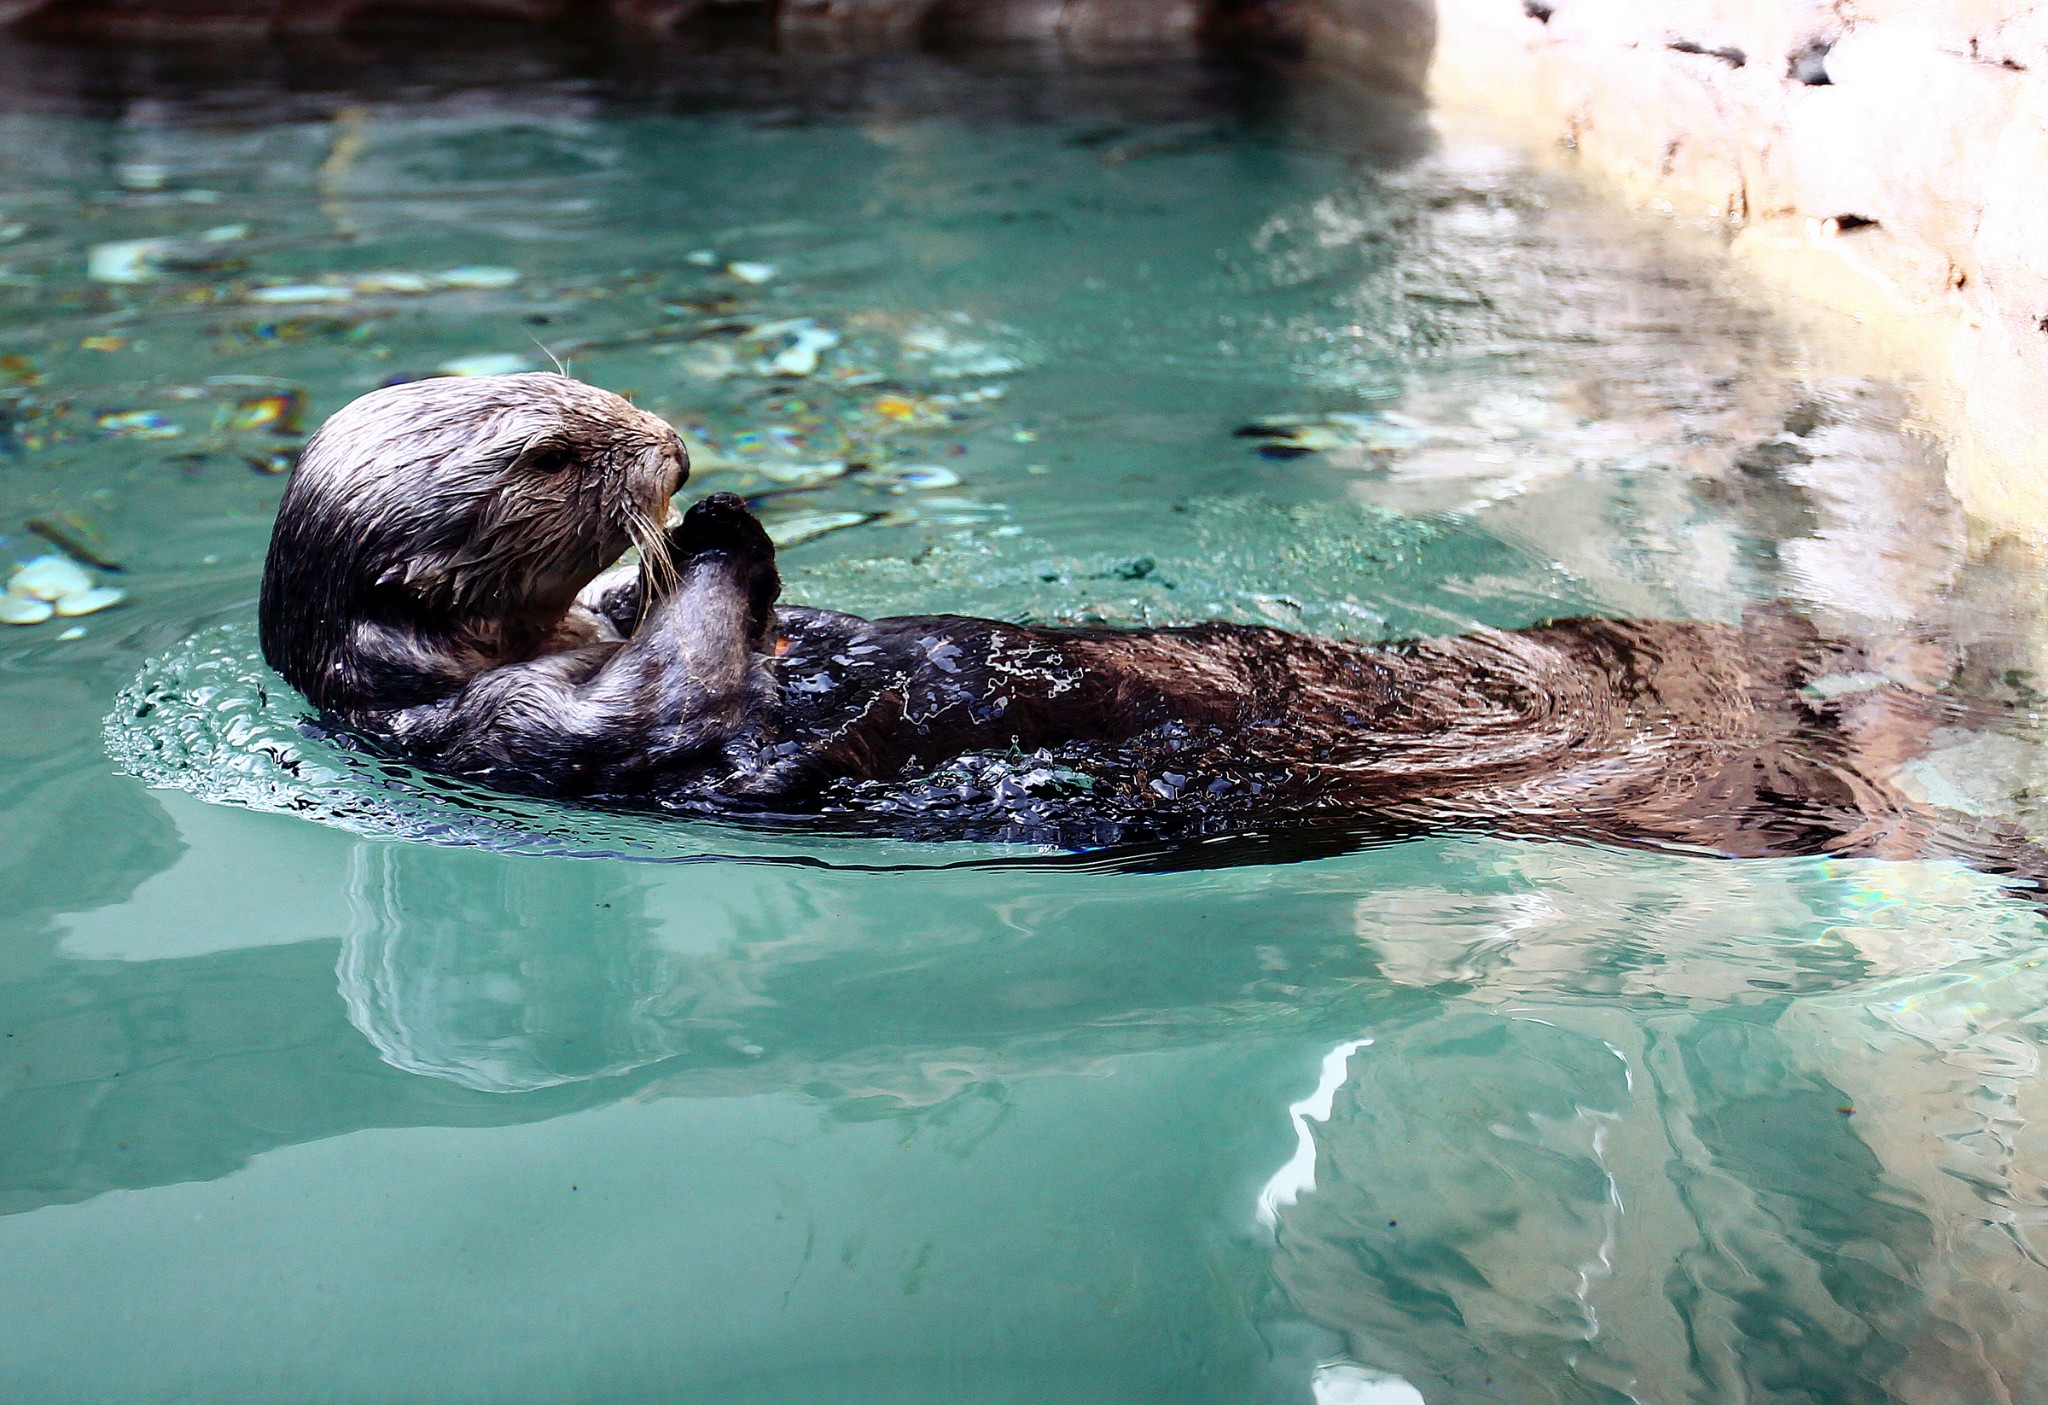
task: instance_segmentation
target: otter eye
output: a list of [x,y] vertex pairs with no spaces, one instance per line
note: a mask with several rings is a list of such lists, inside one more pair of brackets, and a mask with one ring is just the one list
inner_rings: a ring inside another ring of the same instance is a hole
[[543,475],[553,475],[561,473],[575,466],[575,456],[569,450],[558,447],[547,447],[530,451],[524,458],[524,468],[533,473]]

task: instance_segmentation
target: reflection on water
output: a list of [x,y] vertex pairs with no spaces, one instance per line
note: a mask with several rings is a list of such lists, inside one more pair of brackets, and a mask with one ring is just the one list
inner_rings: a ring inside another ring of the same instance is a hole
[[[577,369],[694,428],[705,479],[842,526],[787,551],[797,597],[867,611],[955,608],[1040,619],[1268,621],[1368,639],[1589,611],[1734,619],[1749,601],[1782,597],[1868,648],[1887,673],[2011,705],[1991,730],[1953,730],[1905,778],[1937,803],[2038,823],[2031,561],[1969,538],[1894,387],[1828,360],[1755,310],[1682,235],[1638,230],[1498,151],[1438,142],[1403,102],[1155,56],[1149,67],[898,56],[842,66],[696,58],[621,72],[542,52],[320,64],[144,82],[120,60],[0,50],[21,80],[0,119],[0,531],[17,557],[48,550],[26,518],[92,537],[131,595],[117,610],[0,633],[0,825],[11,903],[0,948],[1,1381],[9,1398],[561,1400],[756,1398],[1184,1400],[1317,1402],[2044,1399],[2040,916],[1989,879],[1948,865],[1706,859],[1446,838],[1293,865],[1162,873],[987,865],[855,841],[817,852],[413,787],[307,737],[246,646],[282,435],[248,403],[298,389],[307,425],[378,381],[463,357],[572,355]],[[243,224],[229,259],[129,286],[86,279],[88,247]],[[802,323],[839,336],[806,376],[762,373]],[[1280,416],[1306,452],[1273,458],[1233,429]],[[897,473],[833,474],[859,454]]]
[[[655,955],[630,913],[611,914],[610,904],[591,901],[593,869],[566,875],[530,868],[502,875],[508,888],[480,911],[473,882],[450,892],[434,890],[450,878],[430,869],[413,878],[428,891],[402,891],[399,875],[404,849],[364,845],[353,854],[349,887],[353,915],[337,976],[351,1022],[371,1039],[386,1062],[409,1072],[436,1076],[486,1092],[517,1092],[624,1073],[684,1051],[686,1043],[662,1039],[661,1005],[682,998],[686,1008],[674,1022],[686,1031],[698,1025],[695,1005],[665,963],[634,969]],[[553,939],[566,909],[603,911],[604,920],[578,922],[588,939],[567,952]]]
[[[1804,862],[1729,868],[1718,862],[1483,843],[1419,844],[1277,873],[1250,868],[1189,875],[929,873],[907,906],[889,874],[815,874],[799,889],[761,865],[656,870],[342,839],[325,858],[349,904],[340,939],[178,958],[72,961],[11,991],[8,1027],[33,1049],[12,1101],[38,1135],[15,1141],[1,1171],[12,1209],[221,1175],[251,1157],[368,1128],[540,1123],[614,1103],[795,1101],[838,1125],[882,1125],[967,1176],[1021,1174],[1052,1200],[1036,1232],[1050,1235],[1115,1182],[1152,1183],[1162,1156],[1198,1167],[1214,1271],[1238,1285],[1197,1317],[1223,1334],[1264,1274],[1252,1249],[1267,1241],[1281,1299],[1256,1314],[1299,1313],[1351,1364],[1324,1391],[1393,1376],[1435,1399],[1711,1398],[1788,1379],[1818,1400],[1837,1377],[1893,1387],[1943,1352],[1940,1379],[2023,1379],[2036,1304],[2040,1187],[2027,1153],[2034,1052],[2042,999],[2037,921],[1970,873]],[[1085,1159],[1005,1171],[1047,1118],[1081,1117],[1103,1081],[1145,1089],[1133,1122],[1094,1126]],[[1109,1239],[1077,1281],[1115,1288],[1119,1244],[1144,1223],[1091,1220]],[[643,1207],[599,1232],[631,1237],[693,1208]],[[1142,1285],[1119,1312],[1179,1312],[1174,1292]],[[958,1327],[920,1320],[905,1341],[942,1352]],[[908,1220],[835,1222],[848,1240],[941,1213],[905,1208]],[[637,1155],[634,1136],[610,1129],[597,1159]],[[755,1213],[770,1218],[787,1190],[764,1182]],[[313,1172],[298,1194],[349,1196]],[[1993,1319],[1982,1319],[1984,1283],[2002,1284]],[[781,1281],[747,1301],[771,1313]]]
[[[2040,1260],[2038,1183],[2014,1164],[2012,1143],[2037,1036],[1970,1028],[1970,1006],[1950,985],[1893,1001],[1788,1003],[1632,1022],[1582,1008],[1446,1013],[1354,1056],[1317,1138],[1319,1190],[1282,1217],[1280,1272],[1294,1301],[1343,1333],[1357,1359],[1401,1374],[1434,1400],[1799,1398],[2027,1399],[2042,1386],[2034,1326],[2047,1282]],[[1923,1043],[1930,1016],[1970,1052]],[[2019,994],[2008,975],[1989,985],[2001,996]]]

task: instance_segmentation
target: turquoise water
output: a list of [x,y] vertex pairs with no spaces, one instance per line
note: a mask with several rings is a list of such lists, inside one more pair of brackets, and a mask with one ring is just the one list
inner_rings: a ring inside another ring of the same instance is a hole
[[[791,599],[852,609],[1144,622],[1233,617],[1376,639],[1586,611],[1721,618],[1773,597],[1880,646],[1891,667],[2016,705],[1996,729],[1949,734],[1908,776],[1939,801],[2035,822],[2028,564],[1973,542],[1895,385],[1848,373],[1725,280],[1706,234],[1630,224],[1560,178],[1382,95],[1167,55],[616,63],[519,49],[477,57],[305,57],[197,70],[17,51],[0,155],[0,500],[15,561],[67,540],[128,596],[114,609],[0,632],[0,838],[7,850],[0,984],[0,1395],[32,1401],[1369,1401],[2048,1401],[2039,1056],[2048,1026],[2040,915],[1983,877],[1940,865],[1703,859],[1451,836],[1312,862],[1166,872],[1023,848],[776,838],[506,801],[374,770],[310,737],[252,649],[255,582],[293,433],[274,396],[299,392],[301,430],[365,389],[468,357],[559,359],[685,426],[701,488],[771,494]],[[197,241],[127,284],[87,278],[91,247],[162,236]],[[1236,427],[1288,415],[1313,452],[1266,458]],[[818,331],[836,336],[803,376],[767,372]]]

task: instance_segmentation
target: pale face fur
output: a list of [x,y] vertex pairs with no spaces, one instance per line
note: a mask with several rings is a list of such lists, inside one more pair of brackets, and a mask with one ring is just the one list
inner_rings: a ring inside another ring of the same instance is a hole
[[568,608],[577,590],[636,543],[661,567],[666,561],[662,525],[688,469],[687,455],[673,428],[610,393],[556,374],[529,374],[424,380],[373,391],[335,413],[308,444],[282,504],[265,578],[262,614],[265,653],[280,672],[323,706],[349,694],[346,623],[366,620],[434,635],[490,652],[494,642],[545,632]]

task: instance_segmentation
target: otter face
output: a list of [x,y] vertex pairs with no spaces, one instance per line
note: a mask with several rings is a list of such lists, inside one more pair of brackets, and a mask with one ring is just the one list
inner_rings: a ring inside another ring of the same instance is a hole
[[688,475],[688,454],[670,425],[610,393],[560,375],[536,373],[406,382],[361,396],[331,417],[307,445],[282,502],[266,568],[261,610],[264,650],[275,667],[322,706],[330,702],[312,682],[345,670],[348,630],[365,620],[430,633],[471,636],[527,630],[558,620],[578,590],[635,542],[662,563],[669,500]]

